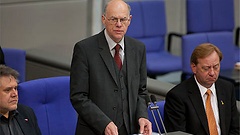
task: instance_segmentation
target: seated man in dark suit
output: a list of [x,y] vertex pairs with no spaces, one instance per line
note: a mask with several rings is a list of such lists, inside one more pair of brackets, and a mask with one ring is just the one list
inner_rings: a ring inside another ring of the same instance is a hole
[[220,70],[220,63],[223,57],[221,51],[214,45],[209,43],[205,43],[196,47],[192,54],[191,59],[191,68],[194,75],[190,78],[184,81],[172,89],[167,93],[165,107],[165,111],[164,120],[166,128],[168,132],[177,131],[182,131],[196,135],[239,135],[239,118],[236,105],[235,91],[234,87],[232,83],[218,78]]
[[17,82],[18,72],[9,67],[2,65],[0,65],[0,135],[41,135],[40,129],[39,129],[36,117],[32,109],[26,106],[18,104],[18,94],[17,87],[18,83]]

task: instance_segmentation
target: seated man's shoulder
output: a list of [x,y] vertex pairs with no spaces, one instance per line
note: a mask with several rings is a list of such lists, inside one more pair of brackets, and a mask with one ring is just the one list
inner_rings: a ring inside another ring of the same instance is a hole
[[189,90],[190,90],[196,87],[197,89],[197,85],[191,80],[186,80],[178,84],[171,89],[170,90],[167,94],[167,97],[174,97],[183,98],[183,99],[187,97],[189,92]]
[[27,113],[32,112],[33,112],[33,109],[30,107],[22,104],[18,104],[17,110],[21,113],[24,113],[29,112]]

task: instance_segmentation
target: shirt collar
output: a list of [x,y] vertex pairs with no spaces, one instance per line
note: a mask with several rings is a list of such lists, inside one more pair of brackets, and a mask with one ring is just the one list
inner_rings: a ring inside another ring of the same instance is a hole
[[13,110],[12,112],[11,110],[11,115],[14,116],[19,114],[18,110]]
[[122,39],[119,43],[114,42],[110,37],[106,31],[106,30],[105,28],[104,32],[107,42],[109,46],[110,51],[114,49],[115,45],[118,44],[120,45],[122,50],[124,51],[124,36]]
[[[10,115],[9,118],[13,117],[14,116],[19,114],[20,113],[16,110],[12,110],[14,111],[10,111],[9,114]],[[1,114],[0,113],[0,118],[2,117],[6,117],[4,116]]]
[[202,98],[204,96],[208,89],[210,89],[212,91],[212,95],[216,96],[215,95],[216,92],[215,87],[215,83],[213,83],[213,85],[209,88],[207,88],[201,85],[197,80],[195,76],[194,77],[194,78],[197,84],[200,91]]

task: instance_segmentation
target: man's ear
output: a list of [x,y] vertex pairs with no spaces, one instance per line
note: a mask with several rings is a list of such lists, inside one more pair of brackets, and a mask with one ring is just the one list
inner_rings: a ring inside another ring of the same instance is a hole
[[191,63],[190,67],[191,65],[191,69],[194,75],[196,72],[196,65],[193,63]]
[[102,23],[105,27],[106,18],[103,14],[101,19],[102,21]]

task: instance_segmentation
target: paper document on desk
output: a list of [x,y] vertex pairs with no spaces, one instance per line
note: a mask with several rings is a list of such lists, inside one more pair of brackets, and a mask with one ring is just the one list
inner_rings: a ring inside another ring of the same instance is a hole
[[[159,135],[159,133],[153,132],[152,135]],[[131,134],[134,135],[144,135],[142,134]],[[164,135],[163,133],[162,135]]]
[[[168,132],[167,135],[193,135],[191,134],[179,131],[175,131],[177,132]],[[152,131],[152,135],[159,135],[159,133],[153,132]],[[144,135],[142,134],[132,134],[135,135]],[[164,133],[160,135],[166,135]]]

